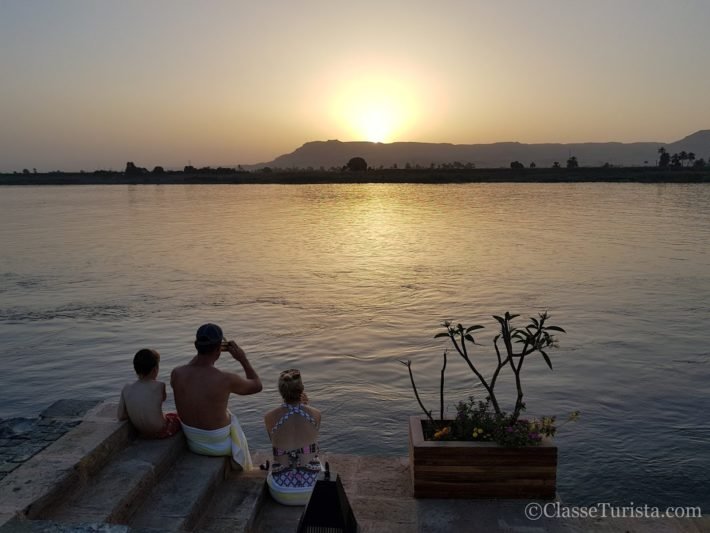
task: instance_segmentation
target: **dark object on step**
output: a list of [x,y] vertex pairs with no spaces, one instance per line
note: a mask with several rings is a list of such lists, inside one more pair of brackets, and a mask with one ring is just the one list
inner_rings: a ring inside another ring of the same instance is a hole
[[325,471],[321,473],[314,487],[312,494],[299,522],[298,533],[314,533],[318,532],[337,533],[356,533],[358,529],[357,522],[346,495],[339,475],[330,472],[329,463],[326,462]]
[[268,459],[265,464],[261,464],[259,468],[260,468],[260,470],[268,471],[270,467],[270,463]]

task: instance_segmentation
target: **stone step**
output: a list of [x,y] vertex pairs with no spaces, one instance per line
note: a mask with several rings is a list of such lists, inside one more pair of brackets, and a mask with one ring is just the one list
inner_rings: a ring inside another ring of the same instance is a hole
[[116,421],[116,405],[107,401],[90,410],[79,424],[32,458],[28,460],[5,477],[0,484],[0,525],[16,517],[26,520],[39,517],[58,500],[64,497],[75,485],[80,484],[94,475],[111,459],[114,454],[124,448],[135,433],[129,423]]
[[258,470],[254,470],[250,472],[230,472],[225,480],[219,485],[196,526],[195,530],[201,533],[228,533],[244,531],[253,531],[253,525],[257,510],[262,504],[264,497],[268,492],[265,484],[266,472]]
[[266,487],[263,498],[256,511],[251,528],[247,530],[251,533],[269,533],[278,531],[287,532],[296,532],[300,518],[306,506],[285,506],[273,500],[269,493],[268,487]]
[[71,523],[82,522],[94,522],[125,523],[137,505],[153,487],[158,480],[173,464],[180,454],[184,453],[185,443],[182,433],[170,438],[161,440],[136,439],[113,457],[111,461],[94,476],[88,478],[84,484],[79,485],[37,518]]
[[131,531],[128,526],[122,525],[102,523],[73,523],[69,524],[65,523],[46,520],[22,520],[14,517],[14,519],[0,527],[0,533],[151,533],[147,532]]
[[[252,528],[248,531],[255,533],[264,533],[278,531],[296,531],[302,515],[306,506],[289,506],[283,505],[275,501],[270,495],[268,487],[264,488],[264,496],[261,503],[256,510]],[[340,473],[340,468],[345,468],[348,474],[352,474],[357,470],[358,464],[358,460],[354,459],[350,456],[344,456],[328,454],[327,456],[321,455],[321,461],[325,466],[326,458],[331,468],[331,472],[335,475],[333,468],[338,468]]]
[[177,531],[192,530],[204,511],[214,492],[225,476],[229,467],[229,458],[200,456],[185,450],[180,456],[169,471],[143,498],[143,503],[126,522],[133,529],[152,529],[164,531]]

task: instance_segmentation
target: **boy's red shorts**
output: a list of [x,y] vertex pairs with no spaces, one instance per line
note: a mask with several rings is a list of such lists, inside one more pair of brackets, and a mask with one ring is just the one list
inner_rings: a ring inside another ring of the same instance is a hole
[[176,413],[165,413],[165,417],[166,423],[164,428],[158,436],[159,439],[170,437],[176,434],[181,429],[181,425],[179,417]]

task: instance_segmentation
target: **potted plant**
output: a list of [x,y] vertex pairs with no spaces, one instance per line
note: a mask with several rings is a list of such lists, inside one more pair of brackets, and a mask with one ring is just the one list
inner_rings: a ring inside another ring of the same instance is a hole
[[[472,357],[472,346],[480,346],[474,336],[484,326],[478,325],[467,327],[447,321],[442,324],[445,330],[435,337],[447,337],[460,357],[464,360],[485,391],[485,399],[476,401],[473,395],[457,404],[455,419],[444,419],[444,391],[447,350],[443,355],[440,383],[440,413],[437,420],[424,406],[414,380],[411,361],[401,361],[407,366],[414,394],[426,417],[410,416],[409,431],[409,458],[415,497],[456,498],[508,498],[553,499],[556,493],[557,449],[551,440],[557,429],[555,416],[532,419],[520,418],[525,407],[521,373],[527,357],[540,355],[552,370],[548,351],[557,347],[556,333],[565,333],[563,328],[548,323],[548,313],[542,313],[523,327],[515,327],[512,323],[518,316],[506,312],[504,316],[494,316],[501,330],[492,340],[496,356],[496,365],[490,377],[486,377]],[[512,373],[517,393],[515,404],[511,413],[504,411],[496,394],[496,384],[505,370]],[[574,420],[580,413],[574,412],[567,421]]]

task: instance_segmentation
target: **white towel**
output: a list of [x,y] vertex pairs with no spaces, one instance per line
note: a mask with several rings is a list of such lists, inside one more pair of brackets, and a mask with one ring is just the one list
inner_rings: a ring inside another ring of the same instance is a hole
[[244,471],[252,470],[252,463],[246,437],[236,416],[228,410],[227,413],[230,417],[231,421],[230,425],[214,430],[205,430],[189,426],[181,422],[184,433],[187,439],[188,447],[192,452],[202,455],[215,456],[232,456],[233,460],[240,465]]

